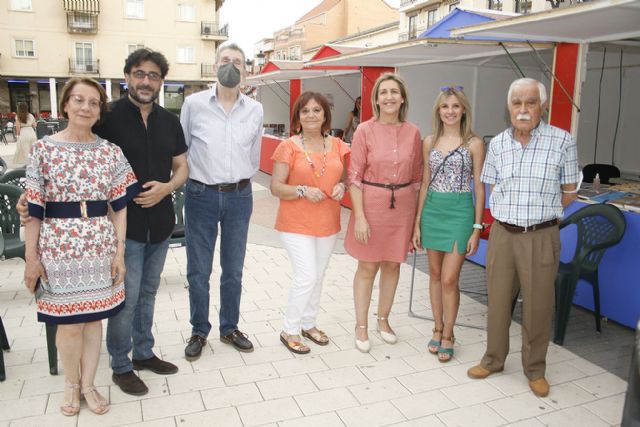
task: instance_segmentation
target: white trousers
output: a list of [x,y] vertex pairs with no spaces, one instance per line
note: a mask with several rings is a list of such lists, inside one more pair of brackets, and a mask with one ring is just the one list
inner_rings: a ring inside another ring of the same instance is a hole
[[317,237],[293,233],[281,232],[280,236],[291,262],[293,270],[293,282],[289,294],[288,303],[284,313],[283,326],[283,332],[292,335],[299,335],[302,327],[305,331],[316,326],[316,318],[319,310],[323,277],[337,239],[337,234],[326,237]]

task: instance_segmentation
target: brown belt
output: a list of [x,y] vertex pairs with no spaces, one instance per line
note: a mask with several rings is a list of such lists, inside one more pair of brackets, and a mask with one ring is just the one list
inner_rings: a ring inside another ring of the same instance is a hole
[[536,231],[558,225],[559,223],[558,219],[554,219],[548,221],[537,224],[531,225],[532,226],[523,227],[507,223],[497,220],[496,221],[502,225],[506,230],[512,233],[524,233],[532,231]]

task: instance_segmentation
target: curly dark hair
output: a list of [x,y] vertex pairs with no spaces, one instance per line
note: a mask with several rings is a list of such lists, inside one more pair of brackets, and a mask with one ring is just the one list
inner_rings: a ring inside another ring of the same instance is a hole
[[157,65],[160,69],[163,80],[169,71],[169,65],[167,59],[162,53],[146,48],[142,48],[134,51],[125,59],[124,74],[130,74],[132,68],[139,65],[144,62],[150,61]]

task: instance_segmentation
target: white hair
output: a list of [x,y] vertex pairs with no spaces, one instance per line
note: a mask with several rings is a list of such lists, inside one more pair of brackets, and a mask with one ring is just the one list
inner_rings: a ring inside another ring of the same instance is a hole
[[543,105],[547,102],[547,94],[545,86],[540,82],[532,78],[520,78],[512,82],[509,88],[507,98],[507,104],[511,106],[511,97],[513,89],[518,86],[537,85],[539,93],[540,104]]

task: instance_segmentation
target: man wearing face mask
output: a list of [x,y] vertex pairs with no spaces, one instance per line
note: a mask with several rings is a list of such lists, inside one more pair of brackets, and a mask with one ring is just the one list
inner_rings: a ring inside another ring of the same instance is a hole
[[253,205],[250,179],[258,171],[263,119],[262,105],[241,93],[239,87],[244,75],[245,55],[238,45],[230,43],[220,46],[216,54],[217,82],[210,89],[188,96],[183,105],[180,118],[188,148],[189,178],[186,186],[185,221],[187,256],[187,277],[189,285],[191,336],[185,349],[185,356],[189,361],[199,358],[211,328],[209,320],[209,290],[215,244],[220,226],[220,263],[221,267],[220,288],[219,325],[220,340],[244,352],[253,351],[253,345],[246,335],[238,329],[242,276],[249,222]]
[[492,139],[481,175],[481,181],[491,186],[490,205],[492,215],[496,220],[491,230],[486,258],[488,297],[487,349],[480,363],[468,370],[468,376],[479,380],[504,369],[504,363],[509,350],[509,331],[512,303],[519,290],[523,300],[522,339],[522,362],[524,373],[534,394],[543,397],[549,394],[549,384],[545,378],[546,358],[554,309],[554,284],[559,264],[560,242],[558,223],[564,208],[575,199],[579,173],[576,144],[571,135],[563,130],[545,123],[540,119],[547,100],[545,86],[533,79],[524,78],[514,81],[509,89],[507,100],[512,126]]

